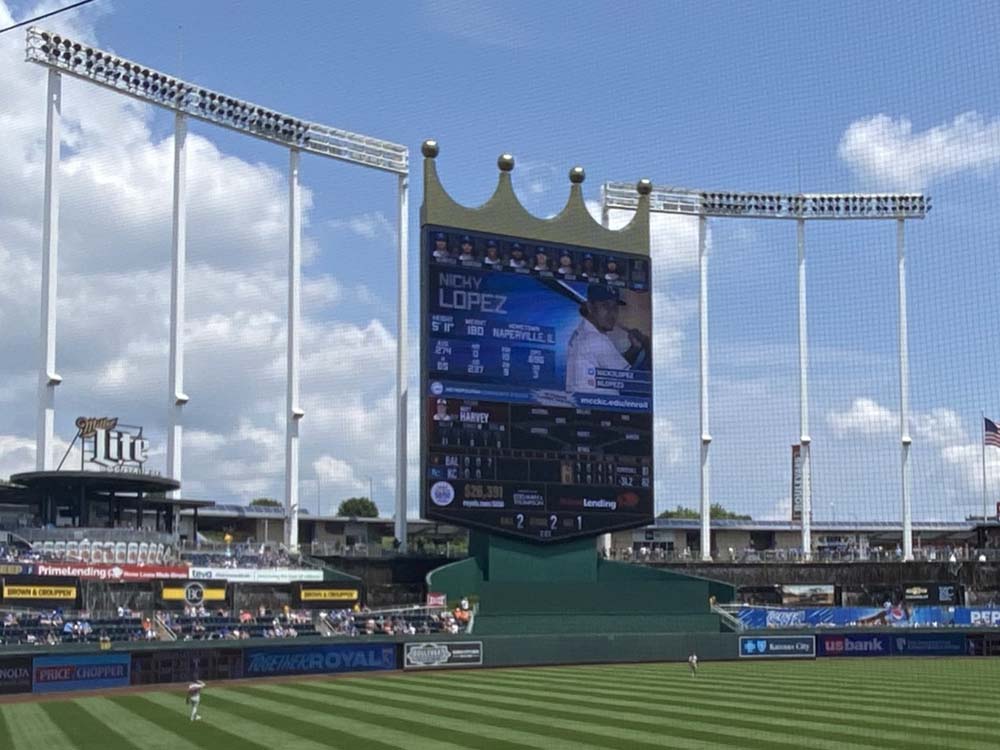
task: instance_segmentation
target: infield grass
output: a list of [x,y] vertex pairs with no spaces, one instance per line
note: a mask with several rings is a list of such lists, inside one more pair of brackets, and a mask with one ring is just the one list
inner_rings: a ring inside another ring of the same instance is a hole
[[0,704],[0,749],[22,750],[319,750],[323,748],[432,750],[541,748],[557,750],[678,748],[751,748],[766,749],[916,748],[998,750],[1000,740],[1000,659],[854,659],[816,661],[703,663],[694,678],[683,663],[438,672],[261,684],[209,685],[202,701],[201,722],[190,723],[182,689]]

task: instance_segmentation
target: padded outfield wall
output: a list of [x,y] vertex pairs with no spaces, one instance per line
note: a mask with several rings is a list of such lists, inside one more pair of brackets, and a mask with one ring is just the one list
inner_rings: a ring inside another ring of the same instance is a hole
[[218,641],[141,643],[103,651],[92,645],[67,645],[59,648],[11,647],[0,653],[0,694],[65,692],[187,682],[197,677],[212,682],[234,679],[306,675],[329,675],[409,669],[532,666],[591,663],[683,662],[692,651],[701,661],[921,656],[1000,656],[1000,629],[954,630],[928,629],[868,629],[829,632],[745,632],[740,634],[680,633],[465,636],[454,638],[413,637],[403,638],[301,638],[278,643],[264,639],[241,642]]

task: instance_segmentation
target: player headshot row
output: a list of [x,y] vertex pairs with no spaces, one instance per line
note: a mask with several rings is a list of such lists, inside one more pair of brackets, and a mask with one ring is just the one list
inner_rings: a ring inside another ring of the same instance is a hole
[[516,241],[504,242],[494,239],[475,239],[470,235],[450,236],[443,232],[434,232],[432,236],[431,257],[433,262],[543,275],[575,280],[604,283],[617,286],[635,285],[645,289],[648,276],[645,260],[620,261],[613,256],[524,243]]

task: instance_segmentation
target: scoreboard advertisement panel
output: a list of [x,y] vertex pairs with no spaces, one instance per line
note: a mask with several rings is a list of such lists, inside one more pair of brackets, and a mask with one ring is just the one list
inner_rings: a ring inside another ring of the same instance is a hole
[[650,262],[647,256],[552,244],[439,226],[424,226],[422,233],[422,512],[425,517],[544,542],[594,535],[648,523],[653,519],[652,378]]

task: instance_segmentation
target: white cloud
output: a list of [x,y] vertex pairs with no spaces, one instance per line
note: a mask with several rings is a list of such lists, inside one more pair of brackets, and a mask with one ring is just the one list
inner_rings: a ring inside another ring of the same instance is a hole
[[[950,518],[971,498],[978,499],[982,489],[984,452],[978,438],[971,438],[958,413],[948,408],[937,407],[927,411],[917,411],[911,414],[910,425],[913,440],[911,458],[914,475],[915,503],[922,503],[920,518]],[[899,430],[899,414],[867,397],[854,400],[850,408],[842,412],[832,411],[827,414],[827,422],[838,438],[866,437],[892,438]],[[985,452],[985,466],[988,485],[1000,488],[1000,451],[988,448]],[[923,492],[931,486],[935,488],[929,496]],[[965,507],[964,512],[977,511],[976,507]]]
[[312,466],[314,475],[320,483],[318,490],[323,505],[328,506],[333,498],[332,508],[322,507],[324,511],[331,510],[335,511],[340,501],[349,497],[360,496],[368,496],[370,490],[366,478],[359,477],[351,464],[341,459],[328,455],[322,455],[313,462]]
[[381,211],[365,213],[345,218],[329,220],[328,225],[334,229],[344,229],[364,239],[369,240],[384,238],[396,242],[396,230],[394,225]]
[[515,9],[479,0],[425,0],[423,4],[423,14],[428,20],[428,24],[435,32],[449,34],[477,46],[486,46],[514,50],[545,45],[552,48],[552,29],[544,29],[537,23],[520,22],[513,16]]
[[679,432],[674,422],[667,417],[658,414],[655,418],[654,428],[657,442],[654,460],[658,466],[669,465],[678,465],[684,457],[684,437]]
[[[880,436],[896,434],[899,429],[899,413],[868,398],[856,398],[848,409],[843,411],[831,410],[827,415],[827,422],[837,437],[844,438],[853,435]],[[915,442],[939,448],[958,445],[968,442],[968,435],[958,414],[950,409],[937,407],[925,412],[915,412],[910,415],[910,428]]]
[[934,181],[966,172],[987,172],[1000,164],[1000,119],[989,120],[974,110],[956,116],[951,122],[940,124],[922,132],[914,132],[912,122],[904,117],[897,119],[881,114],[855,121],[848,126],[840,141],[839,155],[865,184],[880,190],[924,190]]
[[[82,413],[108,413],[144,427],[153,441],[151,468],[163,471],[168,346],[170,215],[173,142],[151,108],[71,79],[64,80],[59,263],[58,368],[64,379],[56,398],[58,437],[72,437],[72,418]],[[228,503],[262,495],[284,498],[287,187],[282,169],[222,151],[210,140],[212,129],[200,126],[188,134],[189,188],[185,390],[192,398],[185,410],[184,493]],[[313,194],[303,189],[304,227],[301,348],[302,402],[308,414],[302,424],[302,484],[312,481],[305,467],[318,466],[332,478],[323,496],[335,503],[337,493],[358,494],[358,477],[373,476],[386,512],[390,512],[394,481],[392,428],[395,339],[381,319],[365,317],[349,302],[378,300],[371,288],[345,287],[338,279],[309,265],[318,252],[309,231]],[[0,326],[0,407],[5,417],[0,443],[0,476],[33,468],[41,228],[45,70],[23,62],[23,34],[0,35],[0,128],[4,133],[4,158],[0,160]],[[395,227],[381,211],[373,211],[345,220],[341,227],[367,239],[395,239]],[[89,43],[101,44],[79,16],[53,18],[52,27]],[[0,26],[10,17],[0,0]]]
[[844,411],[830,411],[827,415],[827,421],[839,438],[847,437],[853,434],[872,435],[884,435],[891,434],[899,429],[899,417],[889,409],[868,398],[856,398],[850,408]]
[[933,409],[929,412],[913,414],[910,421],[915,440],[924,441],[931,445],[938,447],[951,446],[968,442],[968,435],[962,424],[960,416],[952,410],[938,407]]

